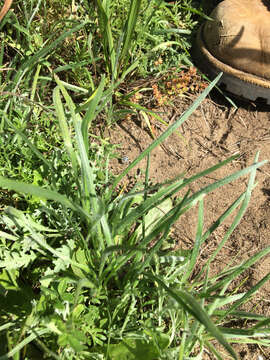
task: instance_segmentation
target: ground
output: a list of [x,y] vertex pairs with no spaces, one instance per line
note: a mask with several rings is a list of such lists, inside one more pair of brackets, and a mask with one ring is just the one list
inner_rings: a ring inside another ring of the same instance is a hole
[[[240,158],[216,172],[214,176],[203,178],[190,188],[192,192],[214,181],[252,164],[256,152],[260,151],[259,160],[270,159],[270,109],[263,105],[240,102],[236,102],[238,109],[234,108],[223,96],[213,92],[179,129],[179,132],[172,135],[160,146],[153,151],[151,158],[150,178],[153,183],[159,183],[173,178],[181,173],[185,173],[185,178],[193,175],[227,158],[235,153],[240,153]],[[258,170],[256,178],[258,184],[254,190],[248,209],[241,222],[228,241],[212,267],[212,274],[217,273],[227,265],[237,264],[270,244],[270,162]],[[119,149],[120,157],[128,157],[128,161],[134,160],[152,141],[151,134],[143,119],[138,115],[117,124],[108,131],[107,135],[112,143],[121,144]],[[243,177],[209,195],[205,202],[205,229],[245,190],[248,177]],[[197,210],[188,213],[172,230],[177,238],[178,246],[185,248],[191,248],[195,238],[197,215]],[[184,97],[176,96],[170,104],[164,104],[156,108],[165,120],[170,124],[184,112],[192,102],[193,96]],[[270,257],[261,260],[239,280],[244,280],[244,291],[254,285],[270,271]],[[269,297],[270,286],[269,281],[255,296],[253,302],[246,305],[246,310],[257,312],[270,316]],[[221,240],[232,219],[231,217],[204,245],[201,252],[199,267],[205,262]],[[236,349],[243,360],[259,359],[259,354],[265,359],[270,359],[270,351],[266,348],[257,349],[252,346],[240,346],[236,345]],[[114,159],[111,165],[114,173],[120,173],[128,164],[124,161]],[[146,162],[142,161],[137,168],[137,177],[131,176],[126,181],[127,185],[135,181],[139,181],[138,173],[142,173],[142,181]],[[156,120],[152,120],[152,130],[155,137],[167,128]]]

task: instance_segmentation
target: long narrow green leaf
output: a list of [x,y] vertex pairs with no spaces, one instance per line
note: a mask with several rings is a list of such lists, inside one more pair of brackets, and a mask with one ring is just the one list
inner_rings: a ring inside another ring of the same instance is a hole
[[83,119],[81,129],[84,140],[86,150],[88,150],[88,130],[89,126],[93,120],[94,118],[98,103],[99,103],[103,94],[103,92],[105,84],[105,78],[103,75],[102,78],[98,87],[94,93],[91,97],[89,102],[89,106]]
[[228,216],[240,205],[244,198],[246,194],[246,191],[242,193],[225,211],[210,227],[207,231],[203,234],[202,241],[203,242],[217,229],[219,225],[223,223]]
[[146,156],[156,147],[159,145],[168,137],[188,119],[190,115],[194,112],[209,93],[214,87],[220,79],[222,75],[221,72],[216,78],[203,92],[194,102],[188,110],[173,124],[157,139],[132,162],[115,180],[112,186],[111,193],[126,174],[127,175],[130,170],[135,166]]
[[128,60],[128,52],[130,49],[131,40],[134,35],[134,31],[137,21],[139,12],[141,5],[141,0],[131,0],[130,3],[129,13],[125,27],[124,39],[123,40],[123,45],[120,57],[120,64],[126,64]]
[[237,360],[238,359],[236,354],[232,348],[227,341],[225,337],[219,329],[215,325],[210,318],[207,313],[201,306],[193,296],[185,291],[181,290],[177,290],[177,293],[170,289],[161,279],[156,276],[148,274],[145,274],[145,276],[158,283],[171,297],[175,299],[178,304],[186,311],[189,313],[202,324],[209,333],[214,336],[233,358]]
[[181,7],[184,9],[194,13],[200,16],[206,20],[208,20],[212,21],[214,20],[210,17],[209,17],[201,11],[200,10],[193,7],[187,6],[182,5]]
[[51,53],[61,42],[74,33],[78,31],[85,26],[88,22],[88,20],[77,25],[73,28],[68,31],[65,32],[49,45],[45,47],[40,50],[34,55],[26,60],[26,62],[22,64],[18,71],[17,72],[13,81],[16,85],[17,84],[24,73],[26,69],[27,70],[33,66],[45,56]]
[[[186,199],[185,206],[190,205],[195,205],[199,198],[204,195],[226,184],[231,182],[244,175],[252,171],[265,164],[268,161],[262,161],[262,162],[254,164],[247,168],[241,170],[227,177],[207,186],[194,194],[190,197]],[[162,202],[161,196],[165,196],[166,189],[159,192],[151,198],[150,198],[136,208],[124,219],[122,221],[118,228],[120,233],[124,229],[127,224],[134,222],[138,218],[145,212],[152,207],[153,207]],[[188,180],[182,183],[177,187],[177,191],[178,191],[190,182],[188,178]],[[173,185],[169,187],[168,186],[167,191],[172,190]],[[171,194],[167,193],[171,196],[174,192],[173,190]]]
[[[62,135],[66,149],[69,155],[71,162],[75,180],[79,179],[78,178],[78,167],[76,155],[73,147],[70,132],[65,115],[63,105],[60,96],[60,89],[58,86],[54,89],[53,94],[53,100],[58,118],[59,122],[59,124]],[[55,75],[56,81],[58,81],[56,77]]]
[[[99,212],[93,177],[93,172],[89,164],[89,161],[84,144],[81,132],[81,128],[82,120],[80,114],[75,112],[76,107],[72,100],[67,91],[57,76],[55,74],[55,80],[63,95],[70,112],[73,121],[73,125],[75,129],[77,144],[78,153],[80,161],[81,171],[81,181],[82,185],[81,194],[81,200],[84,210],[88,212],[92,212],[94,218]],[[62,103],[58,103],[59,119],[63,119],[62,123],[65,139],[66,137],[67,146],[70,146],[71,140],[69,136],[67,126],[64,117],[65,117],[63,108]],[[56,100],[60,99],[59,93]],[[75,153],[73,154],[77,157]]]
[[[92,214],[93,218],[97,218],[100,213],[100,204],[101,200],[97,196],[95,185],[95,176],[91,167],[90,167],[88,155],[83,136],[82,131],[82,120],[80,114],[75,112],[76,107],[68,93],[60,81],[56,78],[59,87],[66,101],[68,107],[70,111],[73,123],[75,129],[77,145],[78,149],[78,154],[81,162],[82,180],[83,185],[82,198],[83,207],[86,212]],[[102,226],[107,245],[113,245],[113,240],[111,235],[110,228],[107,222],[105,215],[102,215],[100,222]],[[104,247],[103,241],[103,237],[98,226],[97,231],[99,241],[94,245],[97,247]]]
[[184,180],[183,186],[186,186],[191,183],[199,179],[200,178],[210,174],[222,167],[226,165],[239,157],[239,155],[238,154],[230,157],[205,170],[202,171],[189,178]]
[[226,177],[207,186],[203,188],[194,194],[187,200],[187,204],[192,202],[197,201],[198,197],[199,197],[203,194],[207,194],[213,191],[218,188],[223,186],[234,181],[240,177],[249,173],[264,165],[269,161],[265,160],[258,163],[256,163],[250,166],[232,174]]
[[[63,85],[56,75],[55,79],[64,97],[71,114],[76,135],[77,145],[79,153],[79,157],[81,162],[82,179],[82,183],[84,187],[82,190],[82,198],[83,206],[86,211],[91,211],[91,206],[94,213],[94,217],[98,212],[98,207],[93,177],[93,172],[89,164],[89,161],[84,144],[84,142],[82,138],[81,129],[82,120],[80,115],[75,112],[76,107],[68,93]],[[88,205],[91,204],[92,206]]]
[[234,338],[239,338],[244,337],[242,338],[253,337],[268,337],[268,341],[270,342],[269,335],[270,337],[270,328],[259,329],[255,329],[251,328],[252,329],[235,328],[231,328],[219,327],[220,331],[227,337]]
[[183,312],[183,319],[184,327],[183,325],[184,330],[182,336],[180,345],[179,350],[179,360],[184,360],[184,355],[186,346],[186,342],[188,330],[188,322],[187,318],[186,313]]
[[[207,261],[207,262],[204,267],[205,268],[206,267],[212,262],[223,247],[229,238],[232,233],[238,225],[242,218],[248,206],[249,200],[250,202],[251,193],[254,187],[255,178],[256,174],[256,168],[251,169],[251,173],[246,191],[244,192],[245,196],[242,203],[240,208],[231,225],[224,236],[217,248]],[[239,201],[235,201],[230,207],[230,212],[235,208],[238,202]],[[259,153],[258,151],[257,153],[254,160],[254,165],[258,161]],[[226,213],[222,215],[223,221],[224,219],[224,215],[228,215]],[[214,230],[213,226],[212,228],[212,232]],[[199,275],[202,273],[201,271]]]
[[216,356],[217,360],[224,360],[223,356],[220,354],[213,344],[210,343],[212,342],[210,342],[206,340],[205,339],[205,343],[207,347],[210,351],[211,352]]
[[0,360],[7,360],[11,358],[16,354],[28,344],[30,343],[39,336],[41,336],[45,334],[50,332],[50,330],[48,329],[40,329],[42,330],[37,330],[34,332],[33,332],[27,337],[17,345],[10,351],[6,354],[0,357]]
[[[134,273],[133,276],[136,275],[136,276],[142,272],[144,268],[148,266],[150,263],[153,257],[159,250],[161,246],[165,239],[167,239],[169,233],[172,226],[176,221],[179,217],[182,210],[182,207],[180,203],[175,209],[173,216],[170,217],[166,222],[166,226],[163,233],[161,237],[150,250],[149,250],[145,259]],[[142,246],[144,246],[145,242],[150,240],[148,240],[148,235],[142,242]],[[153,237],[153,234],[159,230],[155,229],[150,235],[151,236]]]
[[208,289],[204,295],[204,296],[208,296],[213,292],[226,285],[226,284],[234,279],[242,273],[253,265],[263,257],[269,254],[270,252],[270,246],[269,246],[254,255],[246,261],[241,265],[237,267],[234,271],[231,272],[230,276],[228,276],[223,279],[222,279],[216,284],[208,288]]
[[161,189],[154,195],[150,197],[141,204],[135,208],[123,219],[121,219],[119,224],[117,224],[116,229],[117,233],[119,234],[130,224],[135,223],[137,219],[138,219],[144,214],[148,212],[148,211],[162,203],[163,201],[177,193],[182,185],[182,179],[178,182],[174,183],[163,189]]
[[[201,246],[202,242],[203,220],[203,196],[199,201],[199,207],[198,220],[196,236],[195,241],[189,262],[186,271],[183,275],[181,279],[181,284],[186,284],[195,267]],[[202,326],[200,322],[196,321],[191,325],[191,334],[195,334],[199,339],[203,329],[203,324]],[[187,344],[186,348],[189,349],[188,352],[189,354],[192,350],[194,345],[195,345],[196,339],[194,336],[190,336],[187,340]],[[208,283],[208,279],[204,279],[204,284],[203,289],[207,288]],[[204,303],[204,299],[201,299],[201,307]],[[206,276],[208,277],[208,272]]]
[[186,283],[186,282],[191,274],[196,264],[197,259],[201,246],[202,241],[203,221],[203,209],[204,211],[203,203],[203,199],[202,197],[199,201],[199,211],[198,216],[197,229],[196,236],[192,252],[188,267],[181,280],[182,283]]
[[[145,175],[144,188],[144,201],[148,200],[147,199],[147,193],[149,185],[149,178],[150,160],[150,154],[148,154],[147,159],[147,163]],[[142,236],[143,240],[145,238],[146,230],[145,218],[145,214],[143,214],[142,221]]]
[[[242,311],[236,310],[238,311],[232,311],[230,315],[238,319],[243,319],[256,320],[263,323],[265,321],[269,321],[269,317],[268,317],[264,315],[248,312]],[[221,317],[225,314],[226,310],[215,310],[213,314],[215,316]]]
[[[114,45],[114,41],[112,33],[111,23],[110,20],[109,9],[104,8],[103,4],[101,0],[96,0],[97,7],[98,11],[98,17],[99,27],[101,31],[102,35],[102,39],[105,58],[106,64],[108,68],[108,69],[111,73],[116,70],[115,69],[115,62],[116,58]],[[116,73],[114,73],[113,76],[114,80],[116,77]]]
[[[202,238],[202,244],[224,221],[239,205],[243,200],[247,192],[243,192],[234,202],[233,204],[229,206],[226,210],[210,227],[204,234]],[[208,267],[211,261],[212,255],[211,256],[204,265],[198,275],[195,277],[194,282],[197,282]]]
[[42,188],[38,186],[24,183],[13,180],[7,179],[1,176],[0,177],[0,187],[15,191],[16,192],[23,193],[42,198],[55,201],[77,212],[85,218],[89,219],[91,217],[84,210],[77,205],[71,202],[67,197],[63,195],[58,193],[58,192],[47,189]]
[[0,332],[14,326],[15,324],[15,322],[9,322],[7,323],[6,323],[0,326]]
[[262,279],[245,294],[230,307],[223,316],[220,320],[222,321],[225,318],[232,312],[238,308],[243,304],[249,299],[250,299],[252,295],[256,293],[264,284],[270,280],[270,273],[269,273]]
[[[243,202],[231,226],[225,235],[214,254],[214,258],[218,252],[222,248],[233,231],[240,221],[248,205],[251,195],[252,190],[254,187],[255,178],[256,174],[256,168],[252,168],[247,188]],[[209,314],[213,314],[216,308],[220,307],[221,305],[221,301],[217,298],[211,305],[209,308]],[[224,286],[220,288],[222,288],[221,294],[224,294],[230,283],[234,278],[233,279],[230,275],[224,278],[228,280],[229,281],[224,282]],[[254,160],[254,164],[256,164],[258,160],[259,156],[259,152],[257,152]],[[198,333],[201,333],[203,329],[201,328]],[[211,259],[212,261],[212,257],[211,255]]]
[[270,327],[270,317],[267,317],[269,318],[259,321],[255,326],[251,327],[254,329],[258,329],[266,326]]
[[230,336],[226,337],[227,341],[231,343],[246,344],[254,344],[257,346],[265,346],[269,347],[270,345],[270,340],[266,338],[258,338],[246,337],[244,336],[240,338],[236,336],[237,337],[232,337],[232,339]]
[[[180,186],[178,187],[171,193],[168,192],[166,196],[173,196],[175,192],[177,192],[192,182],[198,179],[211,173],[224,166],[238,157],[235,155],[231,157],[195,175],[188,179],[182,180],[182,186],[180,182],[179,181]],[[167,190],[165,188],[159,193],[156,193],[156,198],[162,198]],[[136,220],[137,219],[129,220],[131,219],[125,217],[121,222],[122,226],[125,221],[128,222],[132,222]],[[178,177],[173,180],[168,181],[162,184],[162,185],[173,184],[175,180],[176,181],[177,181],[179,177]],[[123,197],[123,201],[131,196],[135,196],[141,193],[137,193],[133,194],[128,194]],[[161,201],[154,204],[154,197],[152,197],[148,200],[150,204],[151,202],[156,206],[160,204],[162,200]],[[140,216],[143,211],[146,211],[145,206],[142,206],[144,207],[139,209],[138,214],[140,214]],[[152,186],[149,190],[152,191],[157,189],[153,187]],[[132,212],[128,215],[132,218]],[[134,215],[137,210],[135,208],[134,210]],[[149,205],[149,209],[153,206],[151,205]],[[166,214],[163,219],[165,220]],[[185,199],[189,198],[185,196]]]
[[[140,242],[140,248],[147,248],[147,246],[152,240],[157,238],[159,234],[163,231],[164,233],[162,237],[156,245],[156,247],[151,249],[148,253],[145,251],[147,258],[142,265],[140,269],[134,270],[134,267],[131,268],[128,274],[128,278],[129,277],[136,275],[144,269],[151,261],[154,254],[160,246],[164,239],[167,235],[171,227],[179,217],[181,214],[182,208],[182,204],[180,203],[168,213],[170,216],[166,216],[166,219],[164,221],[160,221],[151,232],[150,234],[146,236],[144,240]],[[137,261],[133,264],[140,263],[143,254],[140,254],[140,251],[131,251],[128,253],[126,253],[122,256],[117,258],[114,267],[115,271],[119,271],[119,269],[125,265],[133,256],[137,255]],[[105,275],[106,271],[101,275],[106,277],[107,282],[109,278]],[[189,192],[185,195],[187,196]]]
[[[237,301],[243,297],[246,293],[239,293],[231,295],[227,294],[222,297],[222,296],[213,297],[209,297],[208,299],[210,302],[213,298],[215,300],[217,297],[219,301],[219,306],[220,308],[225,306],[226,305],[233,303],[236,301]],[[205,290],[206,292],[206,289]]]
[[30,99],[32,101],[34,101],[35,97],[35,95],[37,87],[37,83],[38,81],[41,68],[41,65],[39,64],[38,63],[37,67],[34,77],[32,87]]

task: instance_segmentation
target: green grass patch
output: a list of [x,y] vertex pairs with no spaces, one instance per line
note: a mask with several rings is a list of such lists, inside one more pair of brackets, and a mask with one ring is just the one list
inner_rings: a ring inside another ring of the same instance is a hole
[[[190,184],[228,164],[237,157],[232,157],[189,178],[181,175],[158,186],[150,186],[149,172],[152,151],[183,124],[216,84],[219,77],[209,85],[185,113],[170,126],[117,177],[110,174],[109,163],[116,150],[107,140],[91,134],[97,121],[110,124],[110,116],[126,99],[118,92],[120,84],[138,77],[166,72],[171,67],[187,63],[191,32],[202,14],[200,8],[187,0],[170,4],[160,1],[120,1],[98,0],[94,2],[51,1],[33,1],[17,3],[14,12],[10,12],[2,24],[7,31],[1,46],[1,72],[0,173],[1,216],[0,222],[0,359],[95,359],[144,360],[201,358],[206,348],[220,360],[224,355],[212,345],[216,339],[228,358],[237,359],[231,343],[238,342],[269,346],[269,318],[262,315],[246,313],[240,309],[269,279],[269,274],[247,292],[235,294],[232,285],[235,280],[270,252],[269,247],[233,268],[225,268],[217,275],[209,277],[210,267],[245,213],[255,182],[256,170],[266,163],[256,156],[253,164],[191,194],[188,189]],[[250,176],[247,188],[209,228],[204,231],[204,205],[210,192],[223,191],[221,187],[245,175]],[[173,251],[174,243],[170,228],[189,211],[197,211],[198,220],[193,249]],[[200,273],[194,274],[201,246],[229,216],[232,220],[224,237]],[[116,192],[122,180],[143,158],[147,158],[144,183],[123,194]],[[238,321],[249,320],[247,328],[229,326],[232,319]],[[183,195],[173,202],[172,198],[180,191]]]
[[[192,194],[186,188],[191,182],[212,172],[232,161],[235,156],[190,178],[182,178],[154,189],[148,186],[148,168],[144,187],[119,196],[113,190],[125,175],[146,155],[150,161],[151,151],[179,127],[200,104],[218,79],[207,88],[188,110],[141,154],[111,185],[108,177],[100,181],[98,174],[99,165],[90,161],[88,137],[89,111],[82,118],[76,111],[76,107],[61,81],[56,78],[57,85],[53,94],[54,104],[69,166],[68,176],[73,188],[59,186],[60,177],[57,182],[54,176],[54,164],[41,157],[52,181],[45,187],[0,177],[0,186],[4,189],[26,194],[40,203],[34,212],[18,210],[11,206],[6,207],[2,216],[1,245],[1,290],[7,294],[2,300],[2,329],[6,334],[6,345],[2,349],[8,358],[23,352],[27,358],[35,359],[35,351],[44,358],[71,359],[139,359],[143,356],[149,360],[159,358],[168,359],[178,357],[182,359],[203,353],[204,349],[214,351],[210,341],[215,338],[235,360],[237,357],[230,344],[237,338],[268,345],[269,330],[266,317],[258,316],[249,329],[223,327],[233,317],[245,318],[238,308],[244,303],[268,280],[269,275],[247,293],[233,295],[228,286],[242,273],[270,252],[270,248],[266,248],[242,264],[212,277],[208,276],[209,267],[242,217],[247,207],[254,184],[256,169],[264,164],[256,157],[253,165],[216,182]],[[204,234],[204,203],[209,193],[245,174],[251,174],[247,189]],[[171,226],[185,213],[196,209],[198,204],[198,226],[193,250],[172,252]],[[212,233],[237,208],[237,213],[219,247],[197,278],[192,277],[201,245]],[[103,96],[102,85],[92,100],[98,106]],[[186,194],[174,204],[170,199],[181,189]],[[216,349],[214,353],[223,358]],[[18,298],[24,301],[19,306]]]

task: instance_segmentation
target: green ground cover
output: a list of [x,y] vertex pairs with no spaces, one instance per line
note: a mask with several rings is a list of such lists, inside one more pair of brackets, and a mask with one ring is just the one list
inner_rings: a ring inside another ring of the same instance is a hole
[[[268,247],[237,267],[226,268],[214,277],[208,276],[210,266],[245,212],[254,186],[256,170],[264,164],[256,157],[253,165],[214,183],[191,195],[187,187],[190,183],[233,161],[233,157],[190,178],[180,177],[158,186],[151,185],[149,174],[152,150],[161,143],[186,120],[213,88],[218,79],[212,82],[185,113],[158,138],[117,177],[108,172],[110,159],[116,155],[116,150],[107,139],[96,138],[94,130],[96,123],[110,126],[135,105],[126,101],[131,95],[120,92],[120,85],[144,77],[165,73],[172,67],[192,64],[189,54],[193,32],[205,16],[198,3],[185,0],[169,4],[160,0],[108,1],[47,1],[33,0],[17,2],[1,24],[0,60],[1,64],[0,111],[0,180],[1,208],[0,231],[0,302],[0,359],[145,359],[201,359],[205,348],[219,359],[237,357],[230,343],[235,342],[269,345],[269,317],[242,312],[240,307],[249,300],[268,279],[269,274],[248,292],[234,294],[230,286],[237,277],[270,252]],[[249,181],[246,191],[204,232],[204,206],[208,193],[248,173]],[[170,228],[187,211],[199,212],[194,248],[189,251],[174,251]],[[193,276],[200,247],[227,217],[231,217],[231,225],[220,245],[200,273]],[[118,186],[126,174],[145,156],[148,162],[143,183],[126,193],[117,193]],[[252,321],[249,327],[232,329],[227,325],[232,319]],[[223,350],[217,350],[211,342],[217,338]],[[170,200],[181,190],[184,196],[174,201]]]

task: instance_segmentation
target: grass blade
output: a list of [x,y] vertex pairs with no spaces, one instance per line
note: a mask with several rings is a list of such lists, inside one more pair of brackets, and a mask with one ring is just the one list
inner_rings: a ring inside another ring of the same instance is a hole
[[49,54],[64,40],[75,32],[76,32],[83,28],[88,22],[88,20],[77,25],[73,28],[68,31],[65,32],[49,45],[45,47],[40,50],[34,55],[28,59],[25,63],[23,63],[17,72],[12,82],[16,84],[20,81],[22,76],[25,72],[25,70],[28,70],[38,62],[45,56]]
[[44,189],[38,186],[24,183],[13,180],[7,179],[1,176],[0,177],[0,187],[20,193],[28,194],[37,197],[55,201],[77,212],[85,218],[89,219],[90,217],[82,208],[77,205],[73,203],[65,196],[54,191],[48,189]]
[[218,188],[234,181],[240,177],[249,173],[264,165],[269,161],[265,160],[258,163],[254,163],[254,164],[230,175],[205,187],[194,194],[187,200],[187,203],[191,203],[195,201],[198,201],[198,197],[202,195],[203,194],[207,194],[213,191]]
[[270,252],[270,246],[269,246],[251,257],[241,265],[236,268],[236,269],[232,271],[232,273],[223,279],[222,279],[216,284],[210,287],[205,294],[203,295],[207,297],[213,292],[214,292],[220,288],[221,288],[234,279],[246,270],[252,266],[263,257],[269,254]]
[[81,129],[86,149],[88,149],[88,132],[89,124],[90,126],[93,119],[94,119],[96,110],[99,102],[100,102],[101,98],[102,97],[105,84],[105,77],[103,76],[98,87],[89,100],[89,106],[83,119]]
[[[85,141],[83,137],[82,130],[82,120],[79,113],[75,113],[76,107],[68,93],[57,77],[56,76],[56,80],[66,101],[68,107],[70,111],[73,123],[75,129],[77,145],[78,149],[78,154],[81,164],[81,168],[82,186],[83,184],[82,192],[83,196],[81,198],[82,204],[84,211],[88,213],[92,213],[93,217],[97,219],[97,215],[100,213],[101,201],[97,195],[95,185],[95,176],[91,167],[89,163],[88,152],[85,146]],[[105,215],[101,215],[100,222],[102,226],[104,235],[108,246],[113,245],[113,240],[111,234],[110,228],[107,222]],[[99,239],[96,244],[96,247],[104,247],[103,240],[103,236],[100,231],[100,229],[98,226],[97,231],[98,237]],[[87,122],[83,125],[86,126]]]
[[30,343],[39,336],[41,336],[45,334],[50,332],[50,330],[48,329],[43,329],[39,330],[35,330],[37,331],[31,333],[31,334],[18,344],[10,351],[6,354],[2,356],[0,356],[0,360],[7,360],[11,358],[15,355],[28,344]]
[[118,176],[112,185],[112,192],[125,175],[127,175],[130,170],[135,166],[146,156],[156,147],[159,145],[168,137],[187,120],[189,116],[193,113],[210,92],[220,79],[223,73],[220,73],[203,92],[194,102],[188,110],[173,124],[157,139],[145,150]]
[[[243,200],[245,196],[246,192],[243,192],[235,201],[231,206],[229,206],[227,210],[216,220],[204,234],[202,238],[202,244],[224,221],[239,205]],[[195,277],[194,282],[196,282],[202,275],[208,267],[210,263],[212,260],[212,254],[211,257],[210,257],[202,268],[198,275]]]
[[177,290],[177,293],[171,290],[161,279],[156,276],[148,274],[144,274],[150,279],[157,282],[171,297],[175,299],[179,306],[189,313],[204,326],[207,331],[217,339],[220,343],[234,359],[238,359],[236,354],[232,348],[227,341],[225,337],[221,331],[217,328],[210,318],[207,313],[201,306],[193,296],[185,291],[181,290]]
[[195,240],[192,253],[191,256],[187,270],[183,276],[181,280],[182,283],[186,283],[186,282],[190,276],[196,264],[197,259],[201,246],[202,241],[203,221],[203,215],[204,209],[203,202],[203,198],[199,200],[199,210],[197,227],[197,231]]
[[[256,168],[252,168],[247,188],[245,192],[245,193],[240,196],[229,208],[221,217],[223,221],[233,210],[234,210],[242,198],[243,198],[243,202],[234,220],[227,231],[224,237],[217,248],[207,261],[204,267],[201,271],[198,277],[202,274],[204,268],[206,268],[215,258],[227,241],[232,233],[238,225],[242,218],[247,208],[249,201],[250,201],[251,193],[254,187],[255,178],[256,174]],[[258,160],[259,154],[259,152],[255,155],[254,164],[255,165]],[[211,230],[213,231],[215,228],[215,223]],[[244,194],[244,199],[243,197]],[[221,220],[220,218],[219,221]]]
[[170,185],[164,189],[160,189],[157,193],[146,200],[141,204],[132,210],[130,212],[125,218],[121,219],[120,218],[120,222],[116,228],[117,233],[120,234],[128,225],[137,222],[135,221],[141,217],[141,216],[160,204],[168,198],[172,196],[177,192],[179,191],[180,187],[182,187],[182,178],[180,181],[171,185]]
[[124,39],[123,40],[123,45],[120,57],[120,65],[122,65],[125,69],[125,64],[127,63],[128,57],[128,52],[130,49],[131,40],[134,35],[134,31],[138,17],[139,12],[141,5],[141,0],[130,0],[130,5],[128,17],[125,27]]
[[254,294],[267,282],[270,280],[270,273],[269,273],[262,279],[245,294],[238,300],[228,309],[220,320],[222,321],[222,320],[238,308],[248,300]]
[[78,178],[78,171],[77,169],[78,167],[76,155],[73,147],[69,129],[65,115],[63,105],[60,96],[60,89],[58,86],[54,89],[53,94],[53,100],[55,107],[58,119],[60,128],[66,149],[70,158],[72,167],[76,181]]
[[116,73],[112,73],[115,71],[115,66],[116,56],[114,47],[114,43],[111,26],[110,23],[109,10],[104,8],[102,1],[100,0],[96,0],[97,7],[98,13],[98,17],[99,27],[102,35],[101,40],[102,38],[105,59],[108,70],[113,76],[114,80],[116,77]]

